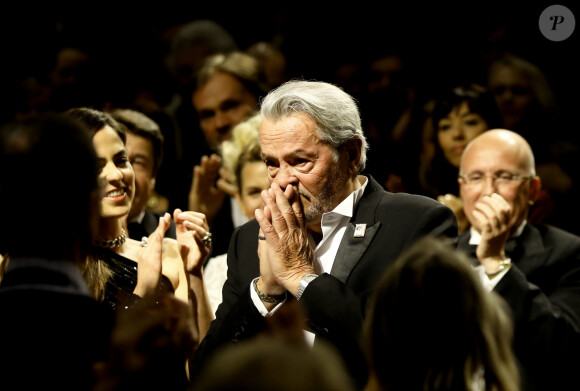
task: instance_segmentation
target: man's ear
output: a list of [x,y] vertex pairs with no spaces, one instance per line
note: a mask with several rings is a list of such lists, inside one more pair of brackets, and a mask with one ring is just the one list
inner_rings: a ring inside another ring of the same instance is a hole
[[535,203],[539,196],[541,189],[541,181],[540,177],[536,176],[535,176],[530,179],[530,191],[529,204],[532,205]]
[[346,148],[348,153],[349,163],[349,167],[353,170],[353,174],[356,173],[361,157],[362,141],[357,138],[351,140],[347,143]]

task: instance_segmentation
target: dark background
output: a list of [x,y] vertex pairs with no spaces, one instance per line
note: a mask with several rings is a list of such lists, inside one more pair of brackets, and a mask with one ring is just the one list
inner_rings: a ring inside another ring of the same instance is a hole
[[[49,59],[54,43],[59,40],[75,41],[98,49],[109,61],[107,66],[118,70],[126,67],[134,76],[155,77],[139,71],[150,68],[160,60],[160,51],[164,50],[163,35],[169,27],[195,19],[213,19],[231,32],[242,49],[256,41],[280,38],[293,76],[324,79],[338,63],[371,55],[395,47],[406,55],[416,84],[431,88],[465,78],[482,78],[484,70],[483,56],[491,51],[507,48],[538,65],[547,75],[558,96],[577,100],[578,79],[577,74],[578,30],[564,42],[552,42],[543,37],[538,27],[538,18],[543,9],[555,3],[545,1],[519,2],[508,1],[442,2],[396,2],[390,1],[331,3],[326,8],[313,2],[294,2],[290,5],[278,5],[274,2],[177,2],[167,1],[131,3],[121,2],[80,2],[66,5],[52,4],[14,4],[12,10],[3,9],[0,17],[2,64],[5,77],[34,71]],[[579,18],[580,9],[571,2],[558,0],[557,4],[566,5]],[[492,42],[492,33],[504,33],[500,41]]]
[[[289,77],[332,81],[338,65],[356,62],[364,64],[384,53],[393,52],[402,56],[409,79],[420,100],[426,101],[463,82],[477,82],[486,85],[486,65],[499,53],[510,52],[536,64],[545,74],[554,92],[563,117],[562,126],[544,130],[549,134],[558,128],[579,146],[580,134],[575,116],[580,104],[578,27],[566,41],[553,42],[543,36],[538,25],[539,16],[545,8],[556,3],[545,1],[478,1],[456,2],[380,1],[333,2],[323,6],[313,1],[287,2],[158,1],[154,2],[82,2],[61,4],[57,1],[40,3],[20,2],[0,10],[0,104],[2,119],[11,119],[11,110],[20,104],[16,86],[20,81],[45,74],[54,66],[55,54],[60,47],[75,46],[87,50],[98,63],[93,86],[95,95],[103,94],[106,99],[128,96],[135,90],[153,90],[169,96],[175,92],[167,79],[163,59],[168,50],[169,38],[178,26],[193,20],[213,19],[232,34],[242,51],[256,41],[276,41],[287,58]],[[580,6],[577,2],[557,1],[568,8],[580,19]],[[576,156],[571,165],[577,167]]]

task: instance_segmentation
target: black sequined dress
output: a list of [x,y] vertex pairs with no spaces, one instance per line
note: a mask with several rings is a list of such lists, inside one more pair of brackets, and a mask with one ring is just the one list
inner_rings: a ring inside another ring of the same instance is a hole
[[[111,307],[114,311],[124,308],[128,308],[140,300],[140,297],[133,293],[137,282],[137,262],[134,261],[107,249],[97,249],[97,256],[107,263],[112,273],[112,275],[107,284],[105,291],[104,303]],[[159,294],[168,293],[174,293],[173,285],[167,276],[162,275],[158,288]]]

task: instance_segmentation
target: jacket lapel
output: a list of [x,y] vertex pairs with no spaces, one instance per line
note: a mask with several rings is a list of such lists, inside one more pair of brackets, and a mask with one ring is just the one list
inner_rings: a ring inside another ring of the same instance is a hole
[[346,284],[348,278],[352,270],[370,244],[380,225],[380,221],[374,225],[366,228],[364,236],[360,237],[355,237],[355,229],[356,225],[354,222],[350,222],[347,226],[342,240],[330,273],[342,282]]
[[[381,195],[384,190],[369,174],[368,178],[369,182],[362,197],[355,210],[353,217],[347,226],[335,258],[330,274],[340,280],[341,282],[346,283],[351,272],[362,256],[372,241],[382,222],[374,222],[375,211],[381,198]],[[366,224],[366,228],[362,237],[356,227],[360,224]]]
[[532,272],[545,263],[548,258],[547,254],[552,251],[552,246],[545,246],[542,236],[539,230],[528,223],[525,228],[520,238],[518,238],[520,253],[515,256],[515,262],[522,272],[527,275]]

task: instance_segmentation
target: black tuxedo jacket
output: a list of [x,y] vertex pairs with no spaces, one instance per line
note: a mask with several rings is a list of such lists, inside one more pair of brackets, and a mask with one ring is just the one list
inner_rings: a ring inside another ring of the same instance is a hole
[[[580,237],[551,226],[533,225],[528,223],[519,237],[506,244],[506,254],[512,258],[512,267],[493,289],[505,299],[511,309],[514,322],[514,346],[517,357],[522,367],[523,390],[557,390],[570,389],[570,384],[576,384],[575,389],[580,387],[575,375],[580,365]],[[476,246],[469,245],[470,231],[465,231],[459,237],[458,249],[475,257]],[[514,250],[508,251],[511,246]]]
[[[148,236],[156,230],[159,224],[159,215],[150,210],[146,210],[143,219],[141,223],[135,222],[128,223],[128,231],[129,237],[140,242],[143,236]],[[176,227],[174,221],[172,217],[170,224],[170,226],[165,233],[165,237],[170,238],[176,239]]]
[[[423,196],[387,192],[370,176],[369,182],[343,237],[330,274],[324,273],[309,284],[301,299],[311,330],[320,338],[328,341],[338,349],[357,384],[362,388],[366,380],[366,366],[359,339],[365,313],[367,301],[383,271],[396,259],[401,252],[421,237],[428,235],[443,236],[446,240],[457,241],[457,223],[452,211],[437,201]],[[216,313],[216,317],[195,355],[192,370],[196,373],[212,353],[223,344],[248,338],[265,329],[265,320],[255,307],[250,297],[250,283],[259,273],[259,260],[257,252],[259,225],[255,219],[234,230],[228,253],[228,277],[223,289],[223,301]],[[366,234],[361,239],[353,236],[355,224],[367,223]]]

